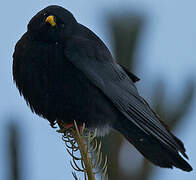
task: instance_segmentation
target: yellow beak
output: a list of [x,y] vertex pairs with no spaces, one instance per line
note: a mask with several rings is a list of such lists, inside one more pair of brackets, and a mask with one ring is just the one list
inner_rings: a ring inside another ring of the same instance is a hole
[[53,15],[51,15],[47,17],[45,21],[46,22],[50,23],[52,25],[50,26],[55,26],[56,25],[55,18]]

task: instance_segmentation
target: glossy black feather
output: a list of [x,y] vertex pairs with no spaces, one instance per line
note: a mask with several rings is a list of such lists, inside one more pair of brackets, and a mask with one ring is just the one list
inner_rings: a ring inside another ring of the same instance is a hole
[[86,124],[88,127],[103,126],[107,123],[106,119],[115,120],[117,116],[114,108],[109,100],[103,96],[102,92],[94,86],[90,82],[81,72],[65,59],[63,46],[56,44],[50,44],[42,42],[35,42],[30,39],[26,33],[18,43],[17,43],[14,55],[13,71],[14,79],[19,90],[22,94],[33,111],[37,114],[47,119],[51,122],[58,120],[62,120],[68,123],[72,123],[75,119],[80,125],[83,122],[87,122]]
[[[35,113],[47,119],[52,123],[58,120],[61,120],[67,123],[72,123],[74,119],[81,125],[84,121],[89,128],[99,128],[102,132],[107,127],[114,128],[124,135],[141,153],[155,164],[164,167],[170,167],[175,166],[183,170],[188,171],[192,170],[191,166],[177,153],[181,152],[186,158],[185,149],[183,143],[171,133],[167,127],[163,124],[155,113],[151,109],[144,99],[139,94],[133,82],[140,80],[125,68],[115,62],[106,46],[94,33],[84,26],[78,23],[70,12],[58,6],[49,6],[41,11],[33,17],[28,26],[28,30],[19,41],[15,48],[13,66],[13,77],[20,92],[24,97],[28,104]],[[56,19],[56,26],[53,27],[44,20],[49,15],[54,15]]]
[[[105,95],[112,101],[119,111],[123,114],[138,127],[148,134],[152,134],[166,145],[172,149],[179,151],[184,154],[184,147],[178,144],[167,130],[161,123],[157,118],[143,99],[139,95],[136,88],[131,80],[119,65],[113,61],[111,56],[107,55],[102,49],[96,42],[89,40],[76,37],[72,37],[65,46],[65,54],[66,58],[70,61],[87,76],[92,83],[102,90]],[[81,61],[77,60],[81,57]],[[133,115],[136,118],[132,118]]]
[[139,78],[132,73],[125,67],[124,66],[119,64],[129,77],[134,83],[140,80]]
[[137,128],[137,126],[132,123],[127,122],[127,119],[122,119],[120,123],[119,122],[119,121],[114,124],[115,128],[125,136],[129,142],[133,144],[137,149],[139,151],[149,160],[155,164],[161,167],[169,168],[173,168],[173,166],[174,166],[181,169],[185,171],[191,171],[192,167],[180,156],[179,155],[177,151],[171,151],[171,149],[168,149],[168,147],[152,135],[151,134],[147,134],[143,131]]

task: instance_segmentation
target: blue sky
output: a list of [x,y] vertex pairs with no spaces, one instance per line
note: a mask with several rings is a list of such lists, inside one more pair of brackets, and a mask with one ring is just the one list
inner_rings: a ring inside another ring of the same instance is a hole
[[[5,129],[8,122],[4,120],[10,117],[17,116],[19,120],[17,122],[21,128],[21,135],[23,139],[20,147],[24,149],[23,162],[23,178],[30,180],[49,179],[47,180],[58,179],[72,179],[68,156],[66,153],[65,148],[61,140],[61,136],[56,133],[54,129],[51,129],[46,121],[33,114],[27,106],[24,100],[20,96],[12,80],[12,55],[14,46],[17,41],[26,30],[27,24],[33,15],[41,9],[51,4],[61,5],[71,11],[79,22],[85,25],[99,35],[112,52],[111,37],[106,21],[106,17],[111,13],[120,13],[126,11],[133,11],[146,16],[146,22],[141,34],[138,44],[138,48],[135,57],[141,64],[140,72],[136,70],[138,76],[142,79],[138,86],[139,90],[144,96],[148,98],[151,88],[151,84],[157,80],[153,77],[167,79],[167,90],[171,97],[181,97],[180,91],[185,84],[186,86],[186,81],[189,76],[196,76],[196,24],[195,20],[196,14],[195,8],[196,4],[194,0],[185,1],[153,0],[91,0],[53,1],[40,1],[36,0],[32,1],[23,1],[25,0],[15,1],[8,0],[1,3],[0,12],[0,32],[1,36],[0,45],[0,80],[1,84],[0,93],[0,158],[0,162],[1,166],[0,171],[0,179],[6,179],[5,175],[7,171],[6,165],[7,163],[5,154],[6,154],[5,148],[8,144],[4,140],[6,133]],[[196,151],[195,136],[196,124],[195,120],[196,114],[196,97],[189,112],[185,117],[187,124],[183,124],[177,128],[175,134],[179,136],[185,143],[192,166],[196,168]],[[176,169],[172,170],[159,169],[153,178],[161,180],[177,178],[178,180],[185,179],[193,180],[196,176],[195,172],[186,173]],[[174,99],[170,101],[178,101]]]

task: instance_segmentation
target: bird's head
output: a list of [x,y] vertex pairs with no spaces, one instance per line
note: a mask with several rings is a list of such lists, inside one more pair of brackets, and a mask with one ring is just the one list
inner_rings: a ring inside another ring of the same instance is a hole
[[37,13],[30,21],[28,25],[28,32],[31,36],[34,39],[39,41],[52,42],[58,42],[62,41],[65,37],[71,35],[75,25],[77,24],[77,22],[71,13],[65,9],[59,6],[56,6],[52,5],[54,6],[49,6]]

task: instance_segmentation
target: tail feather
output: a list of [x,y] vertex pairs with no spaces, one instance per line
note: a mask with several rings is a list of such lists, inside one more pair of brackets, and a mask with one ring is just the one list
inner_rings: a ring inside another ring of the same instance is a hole
[[[122,120],[115,123],[114,125],[114,129],[115,129],[124,135],[127,140],[136,147],[139,152],[143,154],[144,158],[145,157],[153,163],[161,167],[169,168],[173,168],[173,166],[174,166],[181,169],[185,171],[191,171],[192,167],[180,156],[177,150],[173,151],[166,146],[166,145],[161,142],[155,137],[153,135],[147,134],[144,132],[130,121],[126,119],[122,119]],[[173,135],[175,140],[182,145],[184,144],[178,139],[178,138]]]

